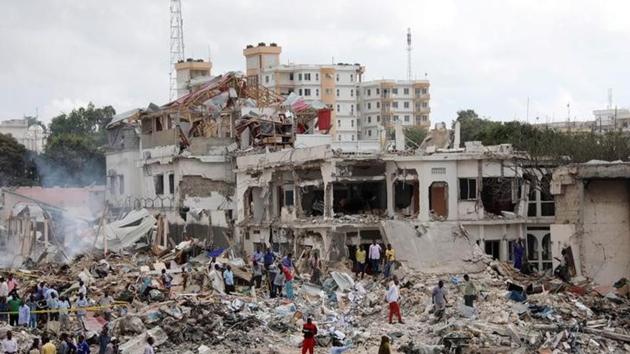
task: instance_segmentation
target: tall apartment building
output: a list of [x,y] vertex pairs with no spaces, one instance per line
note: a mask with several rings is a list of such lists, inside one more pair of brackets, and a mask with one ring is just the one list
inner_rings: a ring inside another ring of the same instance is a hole
[[406,80],[402,81],[392,80],[376,80],[361,83],[358,101],[360,112],[360,134],[362,139],[371,139],[376,138],[380,127],[391,128],[399,121],[403,126],[416,125],[430,127],[430,110],[429,102],[430,98],[429,89],[430,85],[428,80]]
[[359,64],[280,64],[281,47],[272,42],[269,46],[261,42],[257,46],[248,45],[243,51],[246,61],[246,72],[249,84],[259,84],[272,89],[278,94],[287,95],[294,92],[309,102],[320,101],[328,105],[332,110],[333,127],[331,133],[336,141],[372,140],[378,138],[379,127],[390,128],[399,120],[404,125],[415,125],[430,127],[429,80],[398,81],[394,80],[380,80],[361,82],[365,68]]
[[281,48],[274,43],[268,44],[260,43],[255,47],[250,45],[242,51],[246,60],[246,73],[250,84],[255,83],[274,90],[277,94],[288,95],[293,92],[304,98],[307,103],[321,101],[332,109],[331,117],[333,126],[330,132],[338,141],[353,141],[358,139],[358,121],[359,117],[357,96],[359,87],[364,69],[360,64],[280,64]]

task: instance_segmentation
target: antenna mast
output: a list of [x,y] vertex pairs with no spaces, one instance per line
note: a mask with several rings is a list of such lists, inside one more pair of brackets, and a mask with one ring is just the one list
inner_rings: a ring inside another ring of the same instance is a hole
[[184,61],[184,49],[183,26],[183,22],[181,10],[181,0],[170,0],[170,62],[169,85],[169,99],[172,100],[176,98],[177,86],[176,69],[175,67],[178,61]]
[[407,35],[407,79],[411,81],[412,79],[411,50],[412,50],[411,41],[411,30],[412,29],[408,28]]

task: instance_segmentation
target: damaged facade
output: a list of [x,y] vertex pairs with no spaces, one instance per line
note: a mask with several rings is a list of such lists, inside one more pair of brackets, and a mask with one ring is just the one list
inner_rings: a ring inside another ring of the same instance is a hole
[[465,148],[428,148],[415,154],[378,152],[348,153],[328,145],[286,150],[264,154],[251,154],[238,157],[236,163],[236,231],[246,251],[251,254],[256,248],[271,244],[282,252],[291,251],[299,255],[303,249],[316,248],[324,259],[337,260],[354,255],[356,247],[376,240],[385,242],[392,241],[383,225],[386,220],[400,220],[412,224],[421,235],[427,224],[438,222],[461,225],[469,236],[496,259],[507,260],[512,258],[512,243],[519,238],[527,239],[529,261],[535,269],[551,269],[550,228],[554,214],[553,201],[541,196],[541,189],[534,186],[523,156],[513,152],[510,145],[486,146],[468,142]]
[[589,163],[564,166],[555,170],[553,175],[552,190],[558,207],[555,221],[551,226],[551,238],[555,241],[554,248],[571,250],[575,265],[575,275],[582,276],[593,279],[596,284],[607,285],[615,282],[622,278],[630,276],[630,203],[630,163],[611,163],[594,161]]

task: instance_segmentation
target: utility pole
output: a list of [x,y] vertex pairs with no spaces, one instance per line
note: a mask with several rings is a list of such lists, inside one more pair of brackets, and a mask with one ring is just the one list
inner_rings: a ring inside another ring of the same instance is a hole
[[183,22],[181,10],[181,0],[170,0],[170,63],[169,86],[169,99],[173,101],[176,97],[177,87],[176,67],[177,62],[184,60],[184,49],[183,26]]
[[406,39],[407,37],[407,78],[410,82],[412,79],[412,66],[411,53],[412,49],[411,42],[412,44],[411,37],[411,30],[409,27],[407,33]]

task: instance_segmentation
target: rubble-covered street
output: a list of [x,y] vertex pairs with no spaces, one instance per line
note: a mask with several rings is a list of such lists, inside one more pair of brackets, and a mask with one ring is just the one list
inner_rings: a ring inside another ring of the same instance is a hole
[[[236,277],[236,292],[228,296],[212,281],[214,276],[209,270],[212,260],[194,239],[182,243],[172,250],[149,249],[141,244],[105,257],[81,255],[66,265],[42,263],[30,267],[10,270],[19,284],[17,293],[23,298],[43,281],[62,295],[69,296],[73,309],[80,279],[85,282],[92,309],[85,319],[85,332],[81,331],[73,315],[69,328],[60,329],[60,321],[48,321],[40,315],[38,329],[3,325],[1,336],[8,330],[14,332],[21,348],[29,348],[33,338],[47,334],[55,338],[63,331],[86,334],[95,351],[102,325],[109,327],[109,336],[119,339],[121,353],[143,353],[145,335],[155,338],[158,353],[297,353],[303,338],[301,330],[306,318],[312,317],[318,328],[316,352],[328,352],[334,343],[349,347],[347,353],[375,353],[382,336],[390,336],[395,352],[410,354],[423,353],[588,353],[630,351],[630,302],[628,298],[629,284],[622,280],[616,287],[594,288],[585,282],[567,283],[553,276],[523,275],[507,263],[493,260],[473,245],[472,256],[462,262],[462,272],[455,274],[437,274],[428,269],[424,272],[412,269],[406,262],[395,262],[394,274],[400,281],[400,303],[404,324],[388,324],[384,297],[388,283],[382,274],[356,279],[350,262],[327,263],[321,286],[309,282],[311,271],[306,260],[298,259],[295,264],[299,273],[295,286],[296,299],[270,298],[268,288],[254,289],[250,286],[251,262],[232,257],[231,251],[213,251],[217,264],[230,265]],[[446,283],[448,304],[441,320],[432,313],[431,290],[440,279]],[[479,291],[474,309],[464,305],[462,292],[463,272],[465,268],[482,270],[469,275]],[[110,323],[104,319],[104,308],[97,308],[104,293],[110,293],[116,301]],[[160,271],[166,267],[174,279],[170,298],[159,281]],[[147,285],[155,288],[145,292]]]

